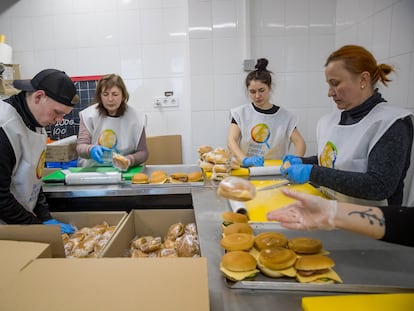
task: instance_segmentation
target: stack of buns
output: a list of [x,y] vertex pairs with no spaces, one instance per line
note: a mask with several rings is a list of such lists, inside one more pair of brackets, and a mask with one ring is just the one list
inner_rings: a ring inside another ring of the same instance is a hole
[[238,168],[240,167],[240,164],[236,165],[232,159],[231,153],[225,150],[225,149],[220,147],[214,148],[210,146],[200,146],[198,149],[199,161],[198,159],[199,165],[205,172],[212,172],[211,178],[215,180],[221,180],[230,175],[231,169]]
[[[320,240],[308,237],[297,237],[289,239],[286,235],[280,232],[270,231],[266,231],[255,235],[253,229],[248,222],[247,216],[243,214],[231,212],[224,212],[222,215],[222,237],[220,244],[225,251],[220,263],[220,269],[225,277],[230,281],[253,280],[259,271],[266,276],[273,278],[286,278],[305,283],[314,282],[335,283],[341,283],[342,281],[338,274],[332,269],[335,264],[332,258],[327,256],[328,252],[323,250],[323,246]],[[254,267],[252,257],[255,261]]]
[[129,252],[129,257],[135,258],[148,257],[200,257],[200,250],[197,231],[195,223],[189,223],[184,225],[183,223],[175,223],[170,225],[164,238],[157,236],[136,236],[131,242]]

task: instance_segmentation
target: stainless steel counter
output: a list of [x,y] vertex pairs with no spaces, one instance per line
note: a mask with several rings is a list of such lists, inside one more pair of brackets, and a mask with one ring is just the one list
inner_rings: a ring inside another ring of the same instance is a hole
[[[349,294],[352,289],[363,292],[376,292],[376,285],[386,285],[387,291],[394,292],[393,288],[403,287],[414,291],[414,272],[411,268],[414,256],[414,248],[397,245],[374,240],[348,232],[337,230],[328,232],[324,231],[302,232],[277,228],[289,237],[296,236],[311,236],[321,239],[325,247],[337,264],[335,269],[345,282],[337,292],[319,291],[314,290],[306,291],[299,287],[285,286],[279,283],[279,289],[235,289],[227,286],[219,269],[219,263],[224,250],[220,247],[221,233],[221,212],[230,210],[227,200],[217,197],[212,188],[192,189],[193,202],[200,239],[202,255],[208,258],[208,270],[211,310],[271,310],[297,311],[301,310],[301,299],[305,296],[311,296]],[[364,285],[358,287],[358,283]],[[261,225],[255,226],[260,229]],[[379,288],[378,292],[384,289]],[[294,285],[290,283],[286,285]]]
[[[217,196],[215,192],[215,186],[208,183],[202,187],[191,187],[182,185],[173,187],[157,186],[138,187],[130,184],[117,185],[68,187],[62,186],[48,186],[44,189],[48,197],[56,202],[71,201],[75,199],[88,200],[94,200],[101,195],[108,200],[119,199],[120,202],[131,199],[142,202],[146,197],[151,199],[166,197],[171,201],[168,196],[181,195],[190,197],[197,224],[202,255],[208,259],[208,274],[211,310],[268,310],[301,311],[301,297],[308,296],[335,295],[344,293],[311,290],[307,291],[300,288],[258,289],[247,288],[243,289],[228,287],[219,269],[219,264],[223,251],[220,246],[221,234],[221,212],[230,210],[228,201]],[[289,236],[301,235],[318,237],[322,240],[326,249],[330,251],[332,256],[337,263],[335,269],[344,280],[344,284],[362,283],[375,290],[376,284],[414,288],[414,273],[412,266],[414,255],[414,248],[406,247],[373,240],[347,232],[336,230],[329,232],[316,231],[312,232],[289,231],[285,233]],[[254,228],[260,231],[260,225]]]

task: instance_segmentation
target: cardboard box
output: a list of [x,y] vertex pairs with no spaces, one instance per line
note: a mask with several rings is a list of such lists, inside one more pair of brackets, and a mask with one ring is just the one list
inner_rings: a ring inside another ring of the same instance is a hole
[[182,146],[181,135],[166,135],[164,136],[157,136],[147,137],[147,145],[149,152],[149,159],[144,163],[149,164],[182,164]]
[[[62,237],[59,226],[41,225],[0,225],[0,240],[26,241],[48,243],[51,245],[52,257],[59,258],[64,258],[65,254]],[[64,223],[68,223],[76,225],[79,229],[83,227],[90,227],[101,223],[105,221],[111,226],[113,225],[120,226],[127,216],[127,212],[52,212],[51,215],[56,219]],[[117,227],[114,233],[115,234],[118,229]]]
[[124,257],[128,255],[128,251],[130,248],[130,244],[134,237],[139,236],[159,236],[163,239],[172,224],[180,222],[184,224],[196,222],[195,221],[194,211],[190,209],[155,209],[147,210],[144,209],[140,210],[132,210],[112,238],[108,243],[102,253],[102,257]]
[[46,162],[68,162],[77,159],[78,156],[76,150],[76,143],[69,143],[71,144],[63,145],[53,145],[49,144],[47,145],[46,154]]
[[84,260],[50,259],[37,259],[20,273],[11,285],[6,290],[0,291],[1,311],[28,310],[34,311],[55,310],[65,311],[82,310],[98,310],[102,311],[117,310],[144,310],[149,311],[170,310],[191,311],[195,310],[202,311],[210,311],[206,258],[155,258],[151,260],[132,260],[128,258],[103,258]]
[[20,79],[20,68],[19,64],[3,64],[3,65],[5,69],[0,78],[0,94],[3,95],[10,96],[16,94],[20,92],[20,90],[15,89],[13,86],[13,80]]
[[0,276],[1,274],[0,283],[0,291],[8,287],[12,281],[18,274],[22,270],[29,264],[37,258],[50,258],[52,255],[50,245],[43,243],[25,242],[4,240],[0,240]]

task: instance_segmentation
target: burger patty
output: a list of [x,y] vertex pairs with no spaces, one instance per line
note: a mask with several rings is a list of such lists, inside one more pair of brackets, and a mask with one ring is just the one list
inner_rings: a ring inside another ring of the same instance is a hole
[[297,270],[297,273],[303,276],[311,276],[311,275],[327,273],[330,270],[328,269],[320,269],[318,270]]

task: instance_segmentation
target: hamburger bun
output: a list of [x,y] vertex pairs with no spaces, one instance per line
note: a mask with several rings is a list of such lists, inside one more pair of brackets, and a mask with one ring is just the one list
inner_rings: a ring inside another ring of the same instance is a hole
[[255,248],[260,251],[266,248],[282,247],[286,247],[288,240],[286,236],[284,234],[276,232],[263,232],[261,233],[255,237],[254,244]]
[[251,280],[255,277],[259,270],[256,269],[256,261],[254,257],[248,253],[243,251],[232,251],[234,252],[229,252],[223,255],[220,262],[220,269],[226,278],[232,281]]
[[113,153],[112,158],[112,162],[114,167],[120,169],[118,170],[126,171],[128,168],[130,164],[130,160],[126,157],[122,155],[117,153]]
[[258,266],[261,271],[266,275],[270,277],[279,277],[288,276],[293,277],[297,274],[293,267],[296,261],[296,254],[291,250],[281,247],[275,247],[273,248],[266,248],[260,251],[258,258]]
[[241,251],[248,250],[253,247],[254,239],[253,235],[245,233],[234,233],[223,237],[220,243],[221,246],[228,251]]
[[214,151],[213,150],[213,148],[211,146],[207,145],[202,145],[204,146],[199,146],[197,150],[200,156],[201,155],[202,155],[208,152]]
[[137,173],[132,176],[132,183],[135,184],[145,184],[149,183],[148,175],[143,173]]
[[312,238],[306,237],[297,237],[288,240],[288,248],[299,254],[316,254],[321,252],[322,250],[322,243],[320,240]]
[[240,213],[230,212],[223,212],[221,215],[223,222],[222,224],[224,228],[225,227],[234,223],[248,223],[248,219],[246,215]]
[[188,175],[188,182],[196,182],[203,181],[203,175],[201,171],[193,171],[195,172],[190,172]]
[[256,189],[254,185],[247,180],[239,177],[229,176],[222,180],[219,185],[217,190],[217,194],[222,197],[225,198],[237,201],[246,201],[254,199],[256,195]]
[[329,257],[322,255],[310,255],[298,258],[295,264],[295,267],[297,271],[297,280],[303,283],[316,282],[321,283],[321,282],[325,283],[342,282],[341,278],[337,274],[332,268],[333,268],[335,264],[333,260]]
[[171,183],[172,182],[187,182],[188,178],[188,175],[186,173],[180,172],[176,172],[178,173],[174,173],[170,174]]
[[228,226],[223,228],[223,235],[225,236],[236,233],[245,233],[253,235],[253,229],[249,224],[245,223],[233,223]]
[[158,170],[151,173],[151,183],[160,184],[165,183],[167,179],[167,175],[165,171],[159,170]]

